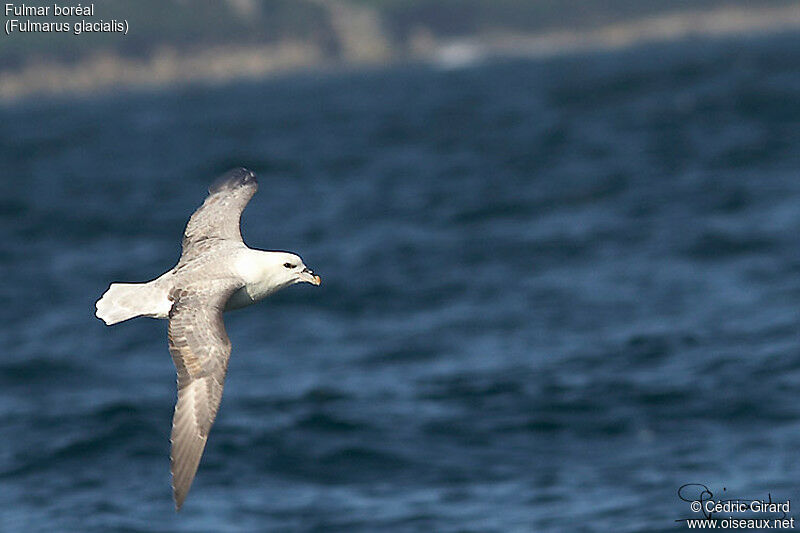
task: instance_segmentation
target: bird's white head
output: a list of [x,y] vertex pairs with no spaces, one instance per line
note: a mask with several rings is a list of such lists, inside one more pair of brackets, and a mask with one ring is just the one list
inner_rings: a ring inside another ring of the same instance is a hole
[[294,254],[286,252],[273,252],[272,257],[272,266],[271,270],[276,273],[276,278],[282,280],[281,285],[289,285],[304,282],[317,286],[321,285],[321,278],[313,273],[313,271],[305,265],[300,257]]
[[299,256],[293,253],[272,251],[268,252],[258,251],[258,271],[256,275],[258,279],[253,279],[252,282],[264,286],[262,290],[275,291],[293,284],[304,282],[318,286],[321,282],[320,277],[315,275],[311,269],[307,267]]
[[[304,282],[319,286],[322,280],[317,276],[305,265],[300,257],[291,253],[247,249],[246,253],[240,255],[236,265],[237,271],[245,283],[250,302],[259,300],[281,289],[294,284]],[[234,308],[242,305],[232,304]]]

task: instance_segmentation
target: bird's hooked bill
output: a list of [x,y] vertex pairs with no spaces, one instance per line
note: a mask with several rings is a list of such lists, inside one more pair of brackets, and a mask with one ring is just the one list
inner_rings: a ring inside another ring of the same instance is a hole
[[306,267],[301,273],[303,281],[305,281],[313,285],[318,286],[321,284],[321,280],[320,276],[313,274],[313,271]]

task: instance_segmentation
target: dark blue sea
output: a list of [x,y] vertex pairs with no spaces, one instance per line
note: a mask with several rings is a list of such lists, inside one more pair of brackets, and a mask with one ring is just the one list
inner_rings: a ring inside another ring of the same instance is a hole
[[[793,513],[800,499],[800,36],[792,34],[758,38],[702,39],[532,60],[496,60],[448,70],[418,64],[348,73],[300,74],[265,81],[24,102],[0,107],[0,532],[248,532],[254,531],[428,532],[679,531],[698,515],[677,494],[682,484],[702,483],[719,499],[791,500]],[[218,174],[240,164],[257,171],[261,188],[243,215],[243,237],[251,247],[295,251],[324,279],[321,287],[295,286],[255,306],[225,315],[233,350],[222,406],[187,504],[176,515],[171,498],[168,447],[176,384],[163,321],[140,319],[106,328],[94,315],[94,303],[112,281],[148,281],[175,265],[184,224]]]

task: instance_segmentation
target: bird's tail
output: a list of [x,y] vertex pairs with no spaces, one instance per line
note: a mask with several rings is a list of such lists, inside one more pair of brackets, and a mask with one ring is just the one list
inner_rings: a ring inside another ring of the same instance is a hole
[[168,298],[167,291],[154,281],[146,283],[113,283],[96,304],[96,316],[104,321],[107,326],[139,316],[146,316],[156,318],[167,318],[172,303]]

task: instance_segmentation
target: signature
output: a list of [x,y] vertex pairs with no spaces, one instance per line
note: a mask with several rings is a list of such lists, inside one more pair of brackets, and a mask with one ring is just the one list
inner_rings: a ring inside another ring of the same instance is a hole
[[[783,519],[787,517],[787,512],[782,510],[778,502],[773,502],[770,492],[767,499],[749,498],[725,498],[727,490],[724,486],[720,495],[724,499],[717,499],[707,485],[700,483],[687,483],[678,488],[677,495],[683,501],[692,504],[692,512],[701,513],[704,519],[711,519],[720,512],[730,513],[735,512],[767,512],[775,508],[775,519]],[[680,522],[696,519],[697,514],[689,518],[674,520]],[[699,501],[699,508],[696,507]]]

